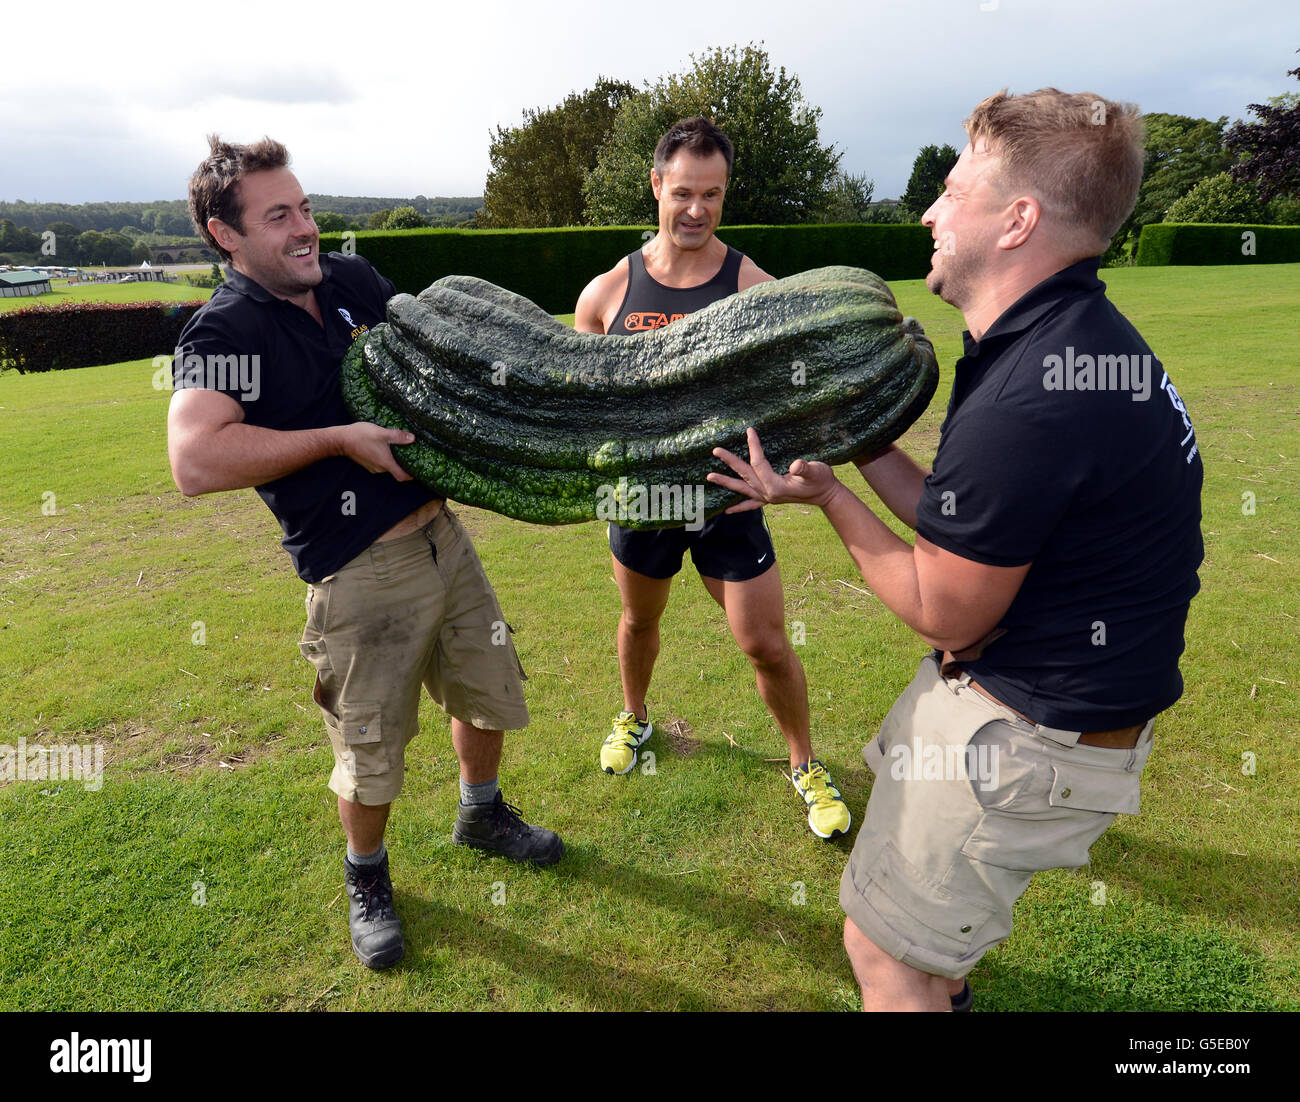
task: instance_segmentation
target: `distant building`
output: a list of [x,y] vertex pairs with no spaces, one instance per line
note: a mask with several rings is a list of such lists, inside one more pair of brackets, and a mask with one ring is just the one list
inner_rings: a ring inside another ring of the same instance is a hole
[[10,272],[0,272],[0,297],[37,296],[51,292],[50,275],[33,271],[12,271]]

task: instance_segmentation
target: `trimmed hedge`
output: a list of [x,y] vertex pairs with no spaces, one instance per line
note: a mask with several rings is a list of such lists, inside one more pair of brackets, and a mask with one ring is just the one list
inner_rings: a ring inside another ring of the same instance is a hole
[[26,373],[108,364],[173,353],[183,327],[203,302],[68,303],[55,306],[36,306],[0,314],[0,370],[14,369]]
[[[1229,224],[1151,223],[1142,228],[1134,264],[1141,266],[1300,263],[1300,226]],[[1245,233],[1253,233],[1253,239],[1245,238]]]
[[[366,258],[402,292],[414,294],[448,274],[474,275],[522,295],[552,313],[571,313],[585,284],[641,245],[653,229],[642,227],[577,227],[558,229],[518,230],[475,230],[429,229],[355,233],[354,251]],[[722,226],[717,233],[722,240],[750,256],[763,269],[778,278],[812,268],[841,263],[868,269],[887,280],[921,278],[929,272],[933,241],[929,230],[917,224],[845,224],[797,226]],[[320,236],[321,252],[342,249],[344,235],[332,232]]]

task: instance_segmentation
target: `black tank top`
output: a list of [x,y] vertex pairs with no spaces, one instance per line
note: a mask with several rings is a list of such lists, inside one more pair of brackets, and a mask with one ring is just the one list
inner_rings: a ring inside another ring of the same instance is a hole
[[668,287],[653,279],[646,270],[642,253],[639,249],[628,256],[629,276],[627,288],[618,314],[607,333],[626,335],[662,327],[712,303],[737,292],[739,271],[744,254],[727,245],[727,253],[719,272],[706,283],[687,288]]

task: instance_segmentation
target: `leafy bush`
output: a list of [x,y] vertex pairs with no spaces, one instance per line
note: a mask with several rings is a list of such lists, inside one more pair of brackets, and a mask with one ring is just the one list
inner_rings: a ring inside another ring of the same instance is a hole
[[1277,197],[1270,201],[1266,209],[1267,216],[1265,220],[1274,225],[1300,225],[1300,197]]
[[0,371],[12,369],[27,373],[106,364],[172,353],[184,325],[203,303],[151,302],[115,303],[84,302],[49,306],[36,306],[0,314]]
[[1300,262],[1300,226],[1152,223],[1142,228],[1135,261],[1140,266],[1165,265],[1208,265]]
[[382,228],[392,230],[423,228],[428,224],[425,218],[410,205],[398,207],[390,211]]
[[1248,183],[1234,181],[1230,173],[1225,171],[1200,181],[1168,208],[1163,221],[1173,223],[1249,224],[1260,222],[1264,212],[1252,186]]

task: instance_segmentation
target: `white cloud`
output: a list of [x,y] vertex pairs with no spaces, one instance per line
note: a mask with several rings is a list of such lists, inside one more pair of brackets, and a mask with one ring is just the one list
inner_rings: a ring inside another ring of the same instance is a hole
[[549,106],[604,76],[640,82],[688,67],[691,52],[761,40],[775,64],[800,77],[807,100],[823,108],[822,135],[844,152],[843,167],[874,177],[878,196],[900,194],[917,149],[928,143],[962,143],[961,119],[980,98],[1003,86],[1022,92],[1046,84],[1136,101],[1145,109],[1232,119],[1246,114],[1246,104],[1292,89],[1300,20],[1292,0],[1159,0],[1138,5],[1129,0],[997,0],[996,10],[981,11],[981,0],[830,2],[826,0],[724,0],[688,9],[626,6],[616,16],[586,0],[541,4],[485,0],[455,7],[401,1],[367,9],[333,0],[304,7],[279,0],[198,8],[148,0],[69,19],[52,34],[48,16],[21,4],[6,12],[6,41],[25,46],[9,52],[8,82],[32,91],[0,104],[0,197],[71,201],[178,197],[212,130],[239,141],[270,134],[289,144],[304,187],[333,194],[479,194],[488,168],[488,143],[495,126],[518,124],[524,108]]

